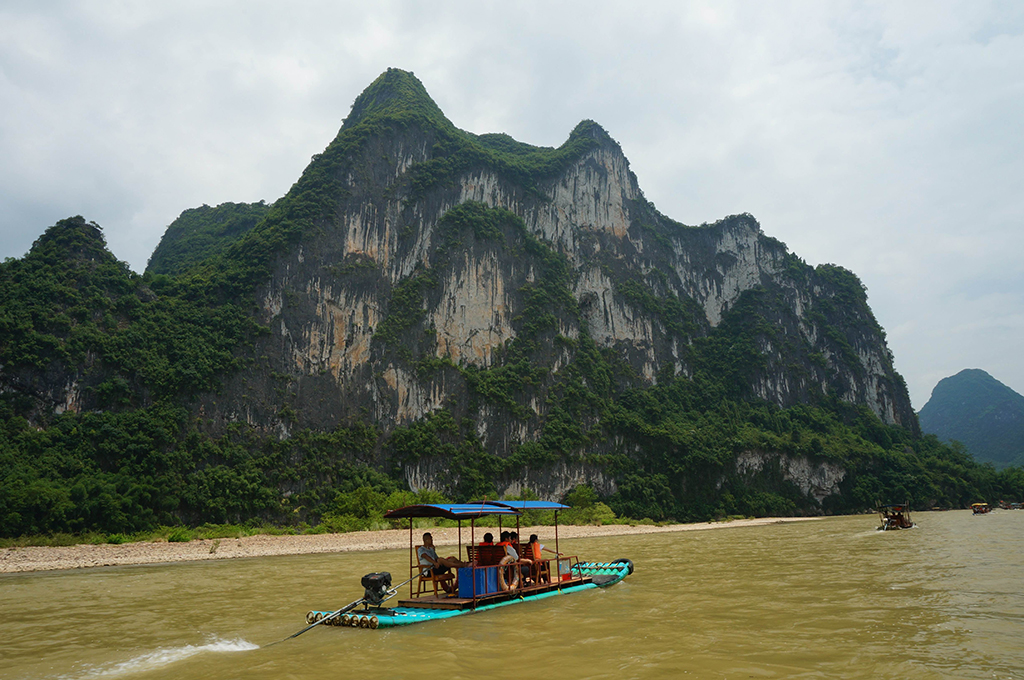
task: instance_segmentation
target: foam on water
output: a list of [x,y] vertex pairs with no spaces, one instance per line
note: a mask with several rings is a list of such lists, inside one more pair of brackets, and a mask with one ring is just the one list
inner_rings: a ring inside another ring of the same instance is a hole
[[89,669],[75,678],[99,678],[116,677],[158,669],[205,652],[215,653],[249,651],[260,647],[243,639],[229,640],[214,638],[210,642],[200,645],[188,645],[160,649],[140,655],[125,661]]

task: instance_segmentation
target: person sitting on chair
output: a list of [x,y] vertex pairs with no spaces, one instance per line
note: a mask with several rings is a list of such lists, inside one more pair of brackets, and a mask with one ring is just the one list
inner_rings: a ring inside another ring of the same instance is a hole
[[519,556],[511,541],[511,533],[507,531],[503,531],[500,535],[500,542],[496,545],[503,547],[506,554],[514,559],[518,560]]
[[518,535],[516,532],[509,532],[508,541],[505,547],[506,554],[521,564],[520,569],[522,576],[526,579],[530,579],[531,575],[533,560],[524,555],[520,555],[515,546],[519,546]]
[[485,533],[482,542],[478,545],[485,546],[494,546],[493,539],[493,535],[490,533]]
[[531,534],[529,541],[524,550],[525,555],[533,560],[536,567],[534,576],[537,580],[548,581],[550,577],[548,570],[547,564],[544,560],[542,553],[546,551],[561,557],[562,553],[548,548],[539,542],[537,534]]
[[549,549],[538,541],[538,536],[535,534],[531,534],[527,548],[524,552],[529,557],[533,558],[535,561],[543,559],[542,555],[542,551],[546,551],[561,557],[562,553]]
[[453,556],[439,558],[433,544],[432,535],[428,532],[423,534],[423,545],[416,550],[419,564],[422,568],[421,575],[432,575],[436,577],[445,575],[449,577],[440,581],[442,588],[449,594],[454,593],[454,586],[449,582],[453,579],[450,574],[451,568],[459,568],[469,566],[464,562]]

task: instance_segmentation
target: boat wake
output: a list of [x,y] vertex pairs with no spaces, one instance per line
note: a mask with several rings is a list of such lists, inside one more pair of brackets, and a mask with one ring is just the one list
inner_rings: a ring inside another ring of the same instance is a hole
[[64,676],[69,679],[84,680],[90,678],[102,678],[117,677],[155,670],[203,653],[239,652],[258,649],[259,646],[242,639],[228,640],[215,638],[205,644],[163,648],[140,655],[126,661],[88,668],[73,676]]

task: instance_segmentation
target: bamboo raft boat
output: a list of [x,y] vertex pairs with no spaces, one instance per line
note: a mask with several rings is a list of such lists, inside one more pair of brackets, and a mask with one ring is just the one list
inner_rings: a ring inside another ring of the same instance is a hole
[[[483,501],[465,504],[428,504],[408,506],[386,513],[386,519],[408,518],[410,534],[410,579],[393,587],[390,572],[369,573],[362,578],[364,597],[336,611],[313,609],[306,614],[307,627],[296,636],[317,625],[368,628],[389,628],[455,617],[613,585],[633,572],[633,563],[625,558],[605,562],[580,561],[578,557],[564,555],[558,551],[557,513],[569,506],[541,501]],[[475,521],[481,517],[497,515],[500,523],[502,518],[515,518],[517,531],[519,517],[527,510],[555,511],[555,547],[553,559],[541,559],[540,549],[532,544],[517,544],[477,545],[475,541]],[[457,568],[455,574],[434,573],[442,569],[429,569],[418,555],[423,547],[414,545],[413,520],[420,517],[442,517],[459,521],[459,562],[465,565]],[[409,587],[409,598],[399,600],[396,607],[383,606],[407,583]],[[470,521],[471,539],[465,547],[462,543],[462,523],[465,519]],[[528,558],[521,553],[531,548],[533,552]],[[464,546],[466,561],[462,560]]]
[[881,523],[877,530],[881,531],[889,531],[913,528],[917,526],[912,520],[910,516],[910,507],[908,502],[901,504],[893,504],[880,506],[877,511],[879,513]]

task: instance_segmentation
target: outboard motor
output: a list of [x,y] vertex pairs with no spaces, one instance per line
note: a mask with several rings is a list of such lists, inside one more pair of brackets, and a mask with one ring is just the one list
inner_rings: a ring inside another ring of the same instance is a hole
[[365,590],[364,598],[367,603],[374,606],[378,606],[387,598],[389,590],[391,586],[391,576],[389,572],[380,572],[368,574],[362,577],[361,583]]

